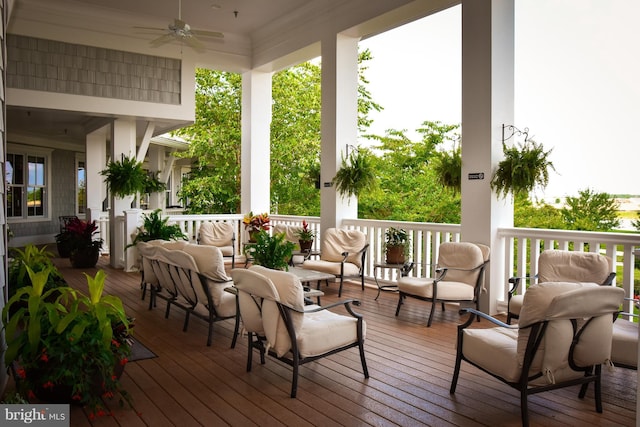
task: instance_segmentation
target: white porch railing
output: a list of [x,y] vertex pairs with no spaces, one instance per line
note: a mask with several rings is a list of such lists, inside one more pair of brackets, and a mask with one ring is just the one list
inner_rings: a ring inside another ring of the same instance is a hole
[[[514,228],[502,228],[497,231],[501,247],[492,247],[492,257],[504,256],[504,271],[499,274],[498,292],[493,295],[500,311],[505,310],[509,287],[508,278],[514,276],[535,276],[538,257],[543,250],[551,248],[570,250],[598,252],[612,257],[615,261],[617,273],[616,284],[624,289],[628,296],[634,295],[634,247],[640,247],[640,234],[583,232],[577,231]],[[416,264],[411,274],[417,277],[431,277],[437,259],[439,244],[445,241],[462,241],[461,226],[456,224],[445,224],[393,221],[351,219],[343,221],[342,227],[361,230],[367,235],[370,246],[366,259],[365,276],[373,280],[374,270],[379,282],[397,281],[397,271],[392,269],[373,269],[376,263],[383,263],[385,255],[384,244],[385,231],[391,226],[405,229],[411,237],[411,260]],[[241,256],[243,245],[249,238],[242,224],[243,214],[225,215],[179,215],[169,215],[169,221],[178,224],[192,242],[196,241],[200,223],[207,221],[234,221],[237,232],[236,254]],[[321,237],[320,218],[295,216],[271,215],[271,224],[301,225],[304,219]],[[130,241],[124,230],[131,229],[131,225],[125,224],[123,216],[116,224],[118,236],[122,236],[122,240],[114,243],[117,262],[126,269],[132,266],[125,266],[124,243]],[[108,246],[108,225],[101,220],[100,233]],[[320,238],[315,238],[313,250],[320,250]],[[633,311],[630,302],[624,311]],[[142,215],[135,227],[142,225]]]
[[[516,276],[530,277],[527,284],[535,283],[539,255],[543,250],[550,249],[596,252],[609,256],[613,259],[617,274],[614,283],[624,289],[627,297],[634,297],[634,265],[635,257],[633,253],[635,247],[640,245],[640,234],[587,232],[579,231],[556,230],[517,228],[500,228],[497,233],[504,245],[505,265],[504,278]],[[506,309],[508,286],[505,286],[503,294],[498,300],[502,300]],[[628,312],[633,312],[632,301],[627,301],[623,311]]]

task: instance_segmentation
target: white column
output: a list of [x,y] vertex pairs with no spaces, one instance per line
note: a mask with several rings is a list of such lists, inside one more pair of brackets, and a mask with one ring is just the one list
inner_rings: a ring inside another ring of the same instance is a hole
[[321,49],[322,57],[322,75],[321,79],[322,101],[321,145],[321,229],[325,230],[331,227],[340,227],[343,218],[357,218],[358,212],[358,205],[356,197],[343,198],[330,183],[341,165],[342,156],[346,154],[346,145],[357,146],[357,100],[358,78],[358,38],[338,35],[334,38],[323,40]]
[[242,146],[241,167],[241,209],[244,214],[250,211],[256,213],[270,212],[270,133],[272,94],[271,90],[272,80],[272,74],[253,70],[242,74],[242,107],[241,142]]
[[[497,228],[513,226],[513,201],[500,199],[491,191],[490,184],[493,170],[502,157],[502,147],[501,136],[502,124],[512,124],[514,115],[514,0],[463,0],[462,5],[462,198],[462,240],[481,243],[491,246],[491,260],[486,277],[488,294],[481,295],[480,310],[495,315],[497,308],[496,299],[501,288],[505,285],[501,274],[504,270],[505,255],[497,237]],[[484,173],[484,179],[471,179],[470,174]]]
[[[123,216],[126,210],[130,210],[134,196],[128,196],[124,198],[117,198],[112,195],[110,195],[110,255],[111,265],[115,267],[124,267],[123,262],[123,257],[124,246],[131,242],[130,234],[120,236],[115,233],[124,233],[115,220],[116,216]],[[112,123],[111,144],[111,160],[120,160],[123,156],[127,157],[136,156],[136,124],[135,120],[129,119],[117,119]],[[125,243],[122,245],[118,242]]]
[[86,169],[86,186],[87,208],[87,221],[97,220],[103,208],[103,202],[106,196],[106,186],[104,182],[104,178],[100,173],[106,166],[107,142],[107,136],[108,128],[106,126],[88,134],[85,143],[86,157],[85,161]]

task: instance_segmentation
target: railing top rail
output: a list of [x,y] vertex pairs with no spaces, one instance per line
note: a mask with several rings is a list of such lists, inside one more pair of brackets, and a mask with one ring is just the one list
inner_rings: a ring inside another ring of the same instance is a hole
[[640,234],[636,233],[600,232],[567,230],[545,229],[525,228],[506,227],[497,229],[498,237],[523,236],[529,238],[552,239],[562,238],[567,240],[588,241],[595,241],[603,243],[621,244],[628,245],[640,245]]
[[460,224],[433,223],[423,222],[396,221],[392,220],[380,220],[358,219],[342,219],[342,225],[369,225],[384,228],[390,226],[397,226],[405,228],[425,230],[446,231],[459,231],[461,228]]

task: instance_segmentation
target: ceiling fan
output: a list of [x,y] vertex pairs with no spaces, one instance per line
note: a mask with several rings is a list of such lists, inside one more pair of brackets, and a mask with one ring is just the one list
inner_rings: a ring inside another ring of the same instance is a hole
[[189,24],[182,20],[181,13],[181,8],[182,0],[179,0],[178,17],[174,19],[173,23],[170,23],[167,28],[147,27],[134,27],[138,29],[164,32],[164,34],[150,42],[151,47],[157,47],[177,40],[184,43],[199,52],[204,52],[204,46],[198,37],[224,38],[223,34],[219,32],[192,29]]

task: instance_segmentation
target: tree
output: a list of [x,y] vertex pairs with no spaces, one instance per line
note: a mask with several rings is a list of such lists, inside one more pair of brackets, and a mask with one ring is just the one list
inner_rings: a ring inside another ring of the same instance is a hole
[[525,193],[520,193],[515,196],[514,205],[514,227],[531,228],[554,229],[562,229],[566,227],[560,210],[546,203],[538,204],[534,204]]
[[190,141],[189,150],[180,156],[194,159],[190,174],[183,180],[179,195],[185,205],[187,213],[235,213],[239,212],[240,194],[240,158],[241,76],[237,74],[203,69],[196,69],[196,121],[193,125],[176,131],[175,135],[184,137]]
[[453,143],[459,138],[457,133],[458,125],[446,125],[439,122],[425,121],[418,131],[422,136],[421,141],[411,141],[406,135],[404,130],[388,130],[384,137],[370,136],[368,137],[380,143],[373,148],[381,154],[375,158],[379,181],[378,189],[359,198],[359,218],[384,219],[448,223],[460,223],[460,196],[442,186],[438,181],[433,164],[434,156],[438,147]]
[[609,231],[620,226],[620,221],[617,216],[617,212],[619,205],[608,193],[597,193],[589,189],[579,191],[578,197],[567,197],[565,202],[566,206],[560,209],[565,225],[564,229],[588,231]]
[[[237,74],[198,69],[196,75],[196,123],[174,133],[191,141],[190,149],[181,156],[195,159],[191,172],[183,181],[179,195],[187,204],[187,213],[227,213],[239,211],[240,195],[240,127],[241,77]],[[296,215],[320,215],[320,195],[316,185],[319,178],[320,130],[321,95],[320,91],[321,67],[311,62],[306,62],[274,74],[272,91],[273,107],[271,130],[271,212]],[[382,107],[375,103],[366,87],[367,81],[364,75],[366,68],[363,64],[372,58],[370,51],[366,50],[359,54],[358,125],[361,130],[369,126],[371,122],[367,115],[372,110],[380,111]]]

